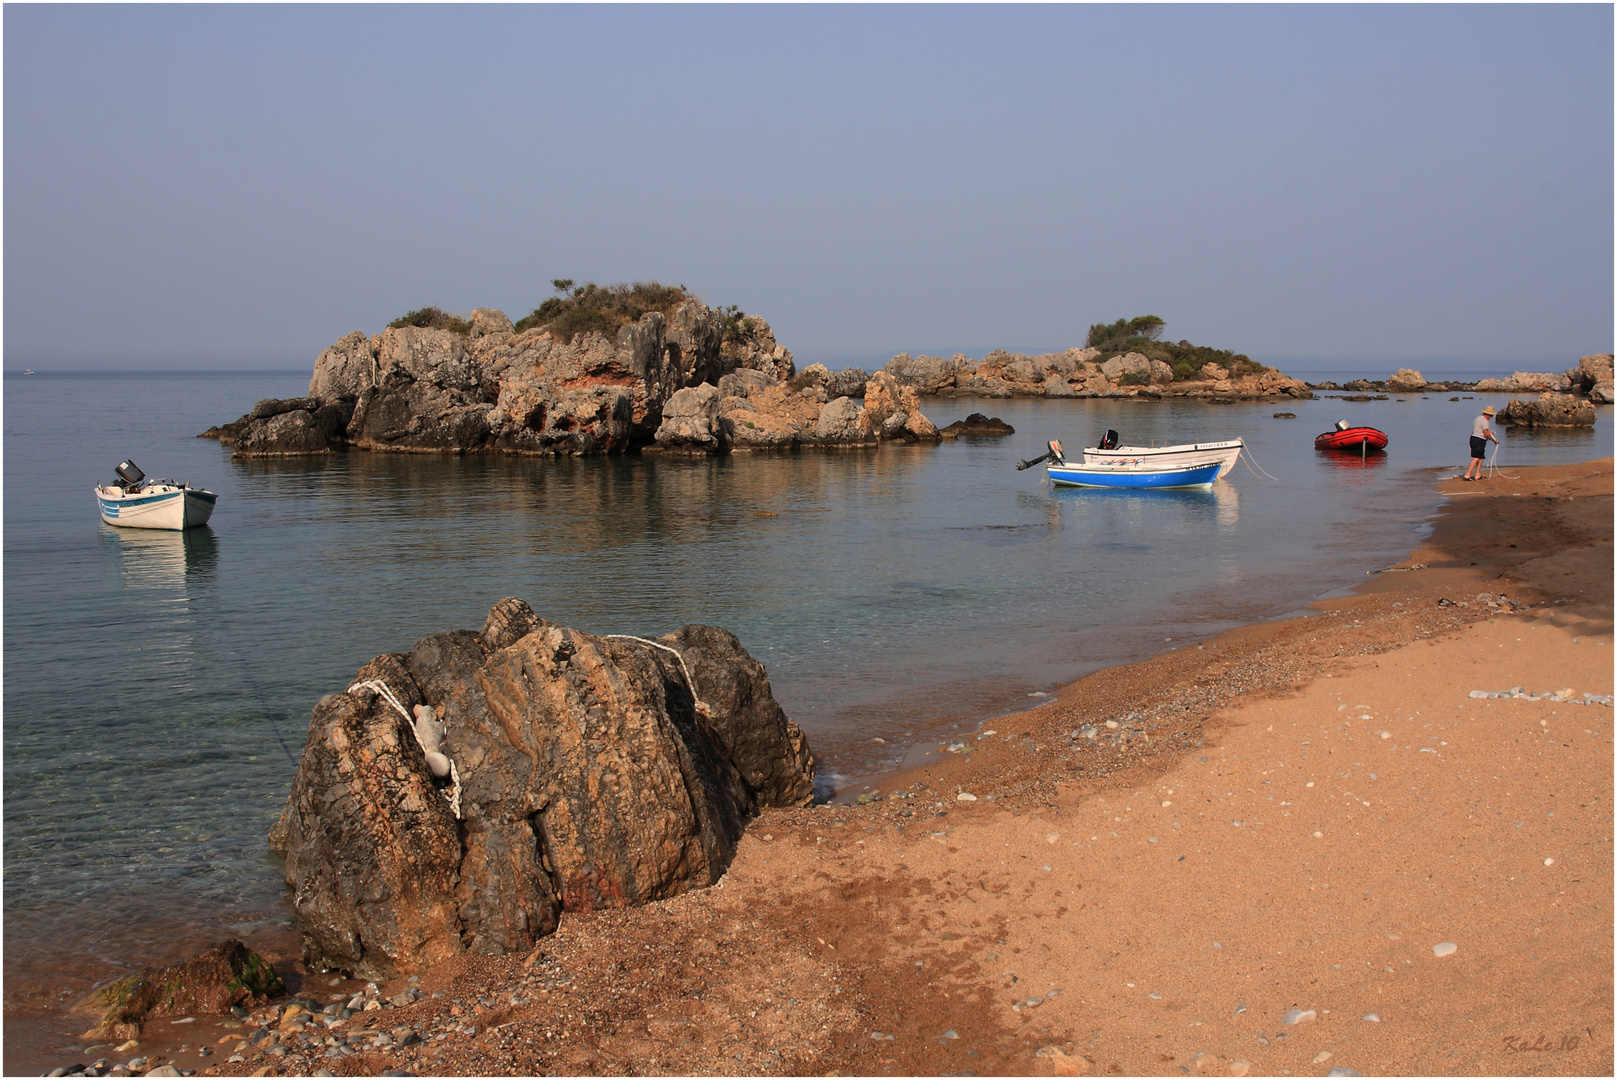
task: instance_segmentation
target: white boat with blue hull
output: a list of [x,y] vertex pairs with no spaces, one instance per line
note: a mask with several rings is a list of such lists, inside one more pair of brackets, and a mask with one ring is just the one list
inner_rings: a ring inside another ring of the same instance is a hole
[[110,525],[128,528],[182,530],[204,525],[211,517],[217,498],[214,493],[170,480],[150,479],[131,461],[124,461],[116,468],[117,478],[113,483],[95,487],[95,493],[102,520]]
[[1219,477],[1227,476],[1244,450],[1244,439],[1238,439],[1152,447],[1118,445],[1119,437],[1116,431],[1108,430],[1098,447],[1084,449],[1085,464],[1118,463],[1149,467],[1170,467],[1217,462],[1220,466]]
[[1201,464],[1170,466],[1156,466],[1114,462],[1071,464],[1062,462],[1046,465],[1046,472],[1053,484],[1080,487],[1143,489],[1210,487],[1219,474],[1221,462],[1214,461]]

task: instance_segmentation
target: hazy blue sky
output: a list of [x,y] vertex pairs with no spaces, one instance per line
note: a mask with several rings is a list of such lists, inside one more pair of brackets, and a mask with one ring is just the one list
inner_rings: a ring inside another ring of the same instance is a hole
[[1613,10],[1611,6],[1036,6],[102,7],[4,6],[5,367],[310,367],[320,347],[424,304],[525,314],[549,294],[549,279],[671,281],[768,319],[800,363],[878,364],[896,351],[1050,350],[1081,344],[1089,323],[1152,312],[1167,320],[1167,335],[1305,367],[1308,359],[1382,368],[1445,357],[1491,368],[1559,369],[1613,344]]

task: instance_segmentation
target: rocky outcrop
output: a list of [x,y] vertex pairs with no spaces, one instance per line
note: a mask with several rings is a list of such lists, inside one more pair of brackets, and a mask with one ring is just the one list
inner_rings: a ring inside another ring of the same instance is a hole
[[912,388],[901,387],[889,376],[879,373],[857,389],[863,405],[847,396],[829,397],[827,388],[836,380],[822,365],[811,365],[789,383],[777,383],[758,370],[737,370],[720,379],[717,387],[705,385],[678,391],[664,409],[665,419],[656,436],[656,450],[677,453],[792,449],[804,446],[872,446],[883,440],[935,441],[941,436],[921,411],[918,396]]
[[668,316],[652,311],[608,336],[590,332],[565,343],[541,327],[518,334],[505,314],[488,308],[472,311],[466,333],[414,326],[392,327],[373,337],[351,332],[320,353],[306,398],[260,402],[249,415],[202,433],[231,445],[236,456],[290,456],[328,453],[341,448],[412,452],[544,454],[614,453],[654,446],[671,452],[709,453],[738,448],[790,448],[805,445],[864,445],[883,438],[928,439],[936,436],[915,401],[894,403],[868,424],[821,423],[820,409],[840,396],[863,396],[868,376],[856,370],[833,375],[816,364],[809,379],[797,378],[792,356],[759,316],[729,316],[687,299]]
[[958,353],[949,358],[898,354],[882,369],[902,386],[913,388],[921,396],[953,396],[1075,398],[1100,397],[1194,397],[1251,400],[1284,396],[1304,398],[1313,396],[1305,384],[1272,369],[1232,379],[1229,371],[1217,363],[1204,364],[1196,379],[1176,381],[1176,374],[1170,365],[1134,352],[1099,360],[1100,350],[1072,348],[1064,352],[1031,356],[997,349],[979,361]]
[[1613,404],[1613,354],[1596,354],[1580,358],[1579,367],[1567,370],[1566,375],[1574,391],[1587,395],[1590,400],[1597,404]]
[[1401,368],[1387,380],[1387,389],[1397,392],[1417,392],[1425,389],[1428,384],[1426,379],[1417,369]]
[[1568,392],[1571,388],[1571,382],[1566,374],[1518,372],[1504,379],[1483,379],[1476,382],[1474,389],[1480,392]]
[[[461,631],[427,637],[409,653],[380,655],[362,668],[346,691],[328,695],[314,708],[303,756],[285,810],[271,832],[271,847],[286,859],[286,876],[304,945],[305,963],[376,979],[408,974],[453,954],[523,952],[555,928],[560,913],[646,903],[714,883],[730,862],[746,819],[762,807],[804,805],[812,796],[813,760],[803,735],[773,699],[765,671],[728,632],[690,625],[654,641],[589,635],[541,620],[519,599],[497,602],[480,633]],[[436,776],[429,753],[445,758]]]
[[200,955],[165,968],[126,976],[96,990],[77,1007],[101,1013],[101,1021],[82,1037],[93,1040],[122,1040],[139,1037],[142,1025],[149,1019],[200,1014],[224,1013],[233,1007],[253,1007],[287,992],[284,984],[268,962],[237,939],[231,939],[206,949]]
[[1592,400],[1568,394],[1546,393],[1533,400],[1511,399],[1496,417],[1500,423],[1527,427],[1550,426],[1588,427],[1595,423],[1596,407]]
[[953,422],[941,430],[940,435],[946,438],[952,438],[964,436],[977,437],[999,437],[1015,434],[1015,428],[996,417],[989,417],[981,413],[971,413],[964,419]]

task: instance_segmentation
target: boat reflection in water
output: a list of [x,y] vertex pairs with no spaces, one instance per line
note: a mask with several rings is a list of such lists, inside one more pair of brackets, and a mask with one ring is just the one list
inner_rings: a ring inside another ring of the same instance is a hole
[[1075,509],[1091,517],[1109,521],[1108,534],[1122,538],[1129,534],[1116,530],[1155,529],[1169,533],[1181,530],[1192,531],[1211,524],[1222,530],[1234,531],[1239,519],[1239,493],[1235,486],[1220,479],[1207,487],[1139,489],[1057,486],[1050,487],[1050,498],[1059,509]]
[[203,579],[212,579],[217,563],[217,541],[211,527],[203,526],[181,531],[120,529],[102,525],[100,531],[102,543],[117,549],[122,583],[127,588],[150,589],[174,588]]

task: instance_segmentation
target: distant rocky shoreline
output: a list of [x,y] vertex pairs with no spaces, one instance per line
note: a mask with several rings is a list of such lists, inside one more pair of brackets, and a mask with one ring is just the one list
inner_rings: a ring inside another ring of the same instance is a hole
[[502,311],[478,309],[452,327],[395,324],[377,335],[349,333],[319,354],[306,397],[262,400],[241,418],[205,431],[241,457],[307,456],[349,449],[407,452],[589,455],[640,452],[691,454],[875,446],[884,441],[933,442],[945,437],[921,411],[921,397],[1202,397],[1218,401],[1311,396],[1305,384],[1271,369],[1236,376],[1216,363],[1205,364],[1196,379],[1176,382],[1174,369],[1133,352],[1101,360],[1096,348],[1031,357],[998,350],[979,360],[899,355],[873,375],[856,368],[833,373],[817,363],[800,372],[763,318],[715,309],[689,297],[665,312],[648,311],[609,334],[599,329],[568,335],[547,324],[519,331]]
[[1310,391],[1348,391],[1345,400],[1372,400],[1400,393],[1537,393],[1537,399],[1511,399],[1496,416],[1501,424],[1529,427],[1546,426],[1593,426],[1597,405],[1613,404],[1613,354],[1596,354],[1581,358],[1578,366],[1558,374],[1517,372],[1504,379],[1488,378],[1470,382],[1457,381],[1429,382],[1417,370],[1402,368],[1385,381],[1359,379],[1340,384],[1329,381],[1308,384]]
[[305,398],[260,400],[245,416],[201,433],[230,446],[236,457],[303,457],[350,449],[403,452],[591,455],[645,452],[693,454],[876,446],[884,441],[933,442],[946,437],[920,410],[922,397],[1196,399],[1214,403],[1313,397],[1316,390],[1348,389],[1361,392],[1536,391],[1551,399],[1510,405],[1501,419],[1530,424],[1593,423],[1593,404],[1612,402],[1611,355],[1591,356],[1561,375],[1523,373],[1473,384],[1427,383],[1418,373],[1403,368],[1388,380],[1309,384],[1273,369],[1207,362],[1191,375],[1135,351],[1106,356],[1096,347],[1032,356],[997,349],[982,358],[897,355],[877,373],[812,365],[800,372],[765,320],[685,298],[665,312],[648,311],[609,334],[601,328],[569,335],[548,324],[519,330],[500,310],[478,309],[452,327],[394,324],[377,336],[351,332],[320,353]]

